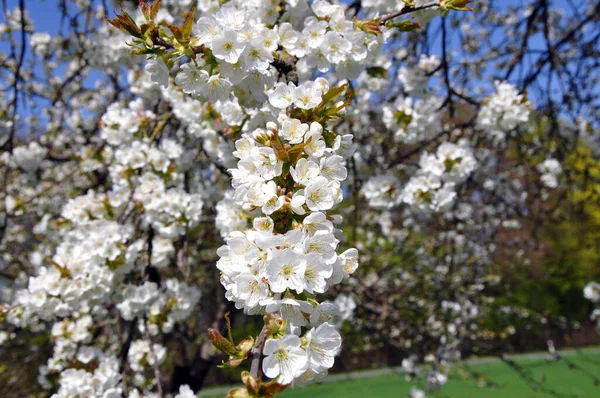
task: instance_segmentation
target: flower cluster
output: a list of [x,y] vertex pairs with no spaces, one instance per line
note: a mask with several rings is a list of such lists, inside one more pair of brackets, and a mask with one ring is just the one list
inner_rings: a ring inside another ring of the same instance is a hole
[[[375,347],[385,340],[398,346],[433,346],[436,352],[414,360],[427,363],[427,388],[434,391],[446,381],[447,364],[460,356],[460,341],[477,339],[477,315],[498,228],[518,228],[529,201],[521,167],[505,166],[483,136],[517,137],[510,132],[526,122],[530,111],[524,97],[508,83],[496,83],[496,93],[482,105],[465,80],[482,62],[456,63],[454,50],[440,57],[405,50],[429,47],[404,45],[392,27],[411,30],[440,11],[447,13],[456,2],[366,0],[358,7],[338,1],[198,1],[195,18],[191,0],[176,0],[161,8],[143,1],[138,12],[125,4],[119,17],[101,25],[93,17],[105,14],[88,2],[69,2],[64,12],[90,16],[67,37],[32,31],[31,20],[18,9],[6,13],[9,28],[0,25],[0,36],[19,39],[15,32],[23,27],[30,44],[24,62],[13,86],[33,101],[16,101],[19,111],[43,98],[53,105],[22,119],[9,97],[0,99],[1,129],[17,132],[14,140],[1,142],[0,173],[5,190],[0,200],[7,212],[0,212],[1,273],[12,283],[2,284],[0,318],[6,316],[7,332],[0,331],[0,345],[20,338],[25,328],[51,336],[52,356],[41,361],[39,382],[56,396],[155,397],[159,391],[177,398],[191,398],[195,392],[166,375],[173,365],[169,351],[174,345],[189,351],[176,378],[184,380],[195,372],[193,364],[216,352],[202,342],[209,315],[220,328],[226,324],[212,299],[198,310],[201,284],[211,284],[217,268],[228,299],[249,314],[264,314],[265,330],[237,346],[229,340],[216,347],[230,356],[227,366],[235,366],[252,355],[253,381],[246,383],[250,396],[271,395],[288,385],[303,385],[326,376],[341,346],[341,321],[353,321],[364,342],[355,349]],[[358,267],[358,250],[342,248],[345,211],[363,261],[375,266],[380,258],[388,264],[366,271],[359,284],[353,273]],[[561,167],[550,158],[538,167],[545,187],[556,186]],[[411,19],[396,22],[381,16],[405,9],[424,8]],[[423,318],[398,325],[399,307]],[[406,253],[416,260],[413,268],[397,266]],[[384,312],[371,305],[371,298],[385,298]],[[358,191],[378,213],[361,207]],[[518,148],[529,155],[537,148],[527,142]],[[343,197],[351,191],[353,204],[343,207]],[[93,86],[86,83],[97,75],[105,76]],[[319,299],[324,293],[334,295],[334,302]],[[462,33],[472,38],[472,30],[461,24]],[[273,382],[263,384],[258,369]],[[42,65],[45,71],[34,71],[29,65]],[[16,66],[10,55],[6,64]]]
[[[196,189],[192,192],[183,175],[191,166],[192,150],[184,151],[180,140],[164,137],[159,140],[152,139],[152,133],[158,133],[155,114],[146,110],[143,100],[135,100],[126,105],[116,102],[108,106],[98,125],[98,140],[102,145],[95,149],[84,146],[77,152],[77,164],[65,163],[71,167],[81,165],[83,179],[77,173],[74,178],[84,191],[79,196],[68,197],[54,215],[48,213],[34,228],[35,232],[46,237],[51,244],[42,247],[30,257],[38,269],[25,281],[25,288],[17,290],[7,313],[7,320],[13,325],[43,330],[43,321],[52,322],[53,356],[40,369],[39,384],[48,389],[58,387],[56,397],[77,396],[105,397],[122,396],[122,366],[114,359],[117,354],[112,348],[101,350],[91,333],[101,320],[108,326],[124,321],[133,326],[131,332],[153,336],[172,333],[175,325],[186,320],[200,300],[200,289],[196,286],[172,277],[161,279],[156,273],[150,281],[148,273],[166,271],[176,260],[175,241],[200,222],[205,197]],[[142,391],[150,392],[157,382],[153,372],[142,374],[135,367],[153,365],[149,355],[139,357],[142,345],[135,343],[128,352],[135,385]],[[9,160],[14,167],[28,168],[27,173],[38,170],[49,150],[32,141],[29,147],[20,146]],[[122,343],[110,334],[103,345],[107,347],[118,347]],[[99,176],[101,182],[88,190],[90,174]],[[157,349],[159,356],[158,365],[166,356],[166,352]],[[110,189],[105,189],[103,181],[111,181]],[[129,394],[136,394],[138,389],[129,389]],[[180,252],[178,261],[186,261]],[[15,210],[23,205],[16,201]]]
[[200,292],[198,288],[191,286],[184,282],[180,282],[176,279],[167,279],[160,288],[156,283],[147,281],[138,286],[130,284],[122,285],[117,306],[123,318],[130,321],[140,319],[144,316],[148,319],[146,325],[140,321],[139,327],[142,331],[147,327],[150,335],[157,335],[161,330],[164,334],[171,332],[176,322],[186,319],[200,299]]
[[[277,79],[277,62],[284,63],[294,62],[299,74],[310,76],[313,66],[325,73],[334,65],[338,78],[356,79],[363,69],[369,53],[377,52],[385,39],[381,36],[368,36],[364,31],[357,30],[354,23],[346,18],[343,6],[319,0],[310,5],[304,1],[284,4],[281,13],[275,12],[272,3],[261,3],[257,8],[254,4],[239,2],[227,2],[215,12],[206,14],[197,21],[196,28],[198,35],[192,39],[195,46],[203,46],[203,56],[183,65],[175,80],[185,93],[213,102],[226,102],[232,91],[240,104],[246,107],[258,107],[266,100],[265,91],[273,87]],[[169,69],[161,58],[148,59],[146,67],[154,82],[164,87],[169,86]]]
[[[70,368],[61,373],[61,378],[60,387],[56,394],[52,394],[52,398],[66,398],[80,396],[99,398],[117,398],[122,397],[123,391],[120,380],[119,364],[116,357],[102,357],[101,351],[97,351],[91,355],[81,354],[78,358],[80,363],[84,365],[92,364],[93,371],[89,372],[83,369]],[[93,354],[101,356],[96,359]]]
[[152,377],[148,377],[147,374],[151,375],[153,366],[158,366],[165,360],[167,351],[165,347],[156,343],[153,344],[146,340],[137,340],[132,342],[129,350],[127,359],[131,368],[135,373],[134,381],[137,385],[147,387],[145,384],[154,382],[157,382]]
[[541,181],[544,186],[548,188],[553,189],[558,187],[558,177],[562,172],[562,167],[559,161],[553,158],[548,158],[538,165],[536,167],[541,174]]
[[98,220],[89,222],[85,228],[75,230],[69,233],[52,258],[48,260],[50,267],[40,267],[38,276],[29,278],[28,289],[20,291],[17,298],[18,308],[10,314],[16,322],[26,321],[34,315],[47,320],[57,317],[64,317],[79,311],[89,312],[102,310],[100,306],[112,295],[115,284],[131,269],[140,247],[134,245],[127,247],[123,244],[131,237],[131,231],[111,221]]
[[369,207],[387,209],[400,205],[402,200],[402,191],[401,182],[392,174],[388,173],[380,176],[371,177],[362,188],[361,192],[368,201]]
[[368,201],[371,207],[388,209],[404,203],[419,212],[440,212],[446,210],[453,204],[456,197],[456,187],[467,179],[478,166],[472,150],[467,143],[455,144],[448,141],[439,146],[435,154],[424,152],[421,157],[418,170],[402,188],[401,183],[393,174],[387,174],[370,178],[362,189],[362,193]]
[[477,118],[477,126],[499,141],[504,140],[507,133],[528,122],[530,113],[529,105],[524,95],[520,94],[514,86],[507,82],[503,82],[495,81],[495,93],[490,97],[486,101],[479,111]]
[[407,183],[402,193],[402,201],[407,204],[422,212],[439,212],[449,208],[453,204],[456,197],[456,186],[466,180],[476,168],[477,162],[474,157],[473,151],[467,144],[459,145],[449,142],[445,142],[438,147],[436,154],[431,154],[424,152],[419,163],[419,170]]
[[403,84],[404,91],[416,97],[424,97],[428,96],[430,89],[429,81],[431,75],[440,67],[440,59],[434,55],[427,56],[422,54],[417,63],[414,67],[402,67],[398,72],[398,78]]
[[[237,168],[231,169],[234,192],[231,201],[252,216],[252,227],[228,233],[226,244],[217,251],[220,257],[217,266],[221,273],[221,282],[227,291],[226,296],[246,312],[253,314],[262,313],[277,314],[288,324],[281,338],[270,337],[265,343],[263,369],[268,378],[277,378],[279,384],[305,383],[314,378],[324,376],[333,364],[333,358],[341,342],[340,335],[330,323],[338,311],[334,304],[316,302],[316,296],[354,272],[358,265],[358,251],[351,248],[338,255],[339,231],[334,225],[341,221],[341,216],[330,213],[343,198],[341,183],[347,177],[346,158],[353,153],[352,136],[341,136],[318,122],[303,121],[282,112],[277,123],[269,122],[267,126],[242,135],[236,142]],[[302,99],[297,109],[310,110],[324,105],[320,103],[330,89],[324,78],[297,88],[291,85],[278,85],[271,95],[271,102],[290,101],[280,108],[289,107],[298,98]],[[313,100],[303,101],[304,95],[315,96]]]
[[34,171],[40,168],[41,164],[40,160],[44,158],[47,153],[47,149],[41,146],[37,142],[33,141],[28,145],[15,148],[12,155],[15,165],[20,168],[27,171]]
[[383,121],[388,129],[395,131],[394,138],[399,142],[410,144],[421,142],[429,139],[440,133],[442,115],[440,109],[443,102],[440,98],[433,96],[420,99],[414,99],[410,97],[404,98],[400,97],[391,105],[386,104],[383,108]]

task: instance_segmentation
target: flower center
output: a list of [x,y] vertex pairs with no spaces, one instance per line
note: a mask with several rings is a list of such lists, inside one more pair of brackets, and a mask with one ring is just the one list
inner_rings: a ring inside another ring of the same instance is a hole
[[287,359],[287,352],[283,349],[279,349],[276,354],[278,359],[281,361],[283,361]]
[[291,266],[287,265],[288,266],[284,266],[282,270],[282,274],[286,277],[292,276],[293,270]]

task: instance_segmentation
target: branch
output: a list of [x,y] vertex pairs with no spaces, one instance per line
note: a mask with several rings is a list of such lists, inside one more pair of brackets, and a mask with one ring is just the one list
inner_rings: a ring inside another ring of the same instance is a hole
[[[27,39],[26,41],[25,18],[25,0],[19,0],[20,20],[20,31],[21,35],[20,42],[20,51],[16,62],[13,87],[14,95],[12,101],[7,109],[12,109],[11,124],[7,140],[2,145],[3,149],[6,145],[7,152],[11,154],[14,147],[14,137],[16,132],[17,120],[17,112],[19,97],[19,83],[22,81],[21,72],[25,57]],[[16,51],[11,41],[11,53],[15,59],[17,56]]]
[[543,67],[552,59],[553,54],[559,50],[562,46],[570,40],[588,23],[596,19],[600,10],[600,3],[598,3],[594,9],[585,19],[580,22],[560,40],[553,46],[552,51],[549,47],[546,57],[542,60],[536,63],[538,67],[534,72],[528,75],[522,84],[521,91],[524,91],[538,76],[542,71]]
[[414,12],[434,7],[439,7],[441,1],[435,1],[416,7],[405,7],[401,10],[397,12],[386,14],[380,21],[380,25],[384,25],[387,22],[400,16],[408,14]]
[[260,333],[256,343],[254,347],[253,347],[251,351],[253,358],[251,364],[251,371],[250,369],[251,374],[254,379],[258,379],[259,365],[262,352],[263,344],[265,340],[267,332],[266,325],[264,325]]

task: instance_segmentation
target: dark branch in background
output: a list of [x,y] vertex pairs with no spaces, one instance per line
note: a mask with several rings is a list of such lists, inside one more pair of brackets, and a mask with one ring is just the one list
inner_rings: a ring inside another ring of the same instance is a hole
[[543,70],[545,65],[552,60],[554,54],[559,51],[562,46],[574,38],[576,34],[580,32],[583,27],[588,23],[598,18],[600,14],[600,2],[598,2],[594,8],[586,18],[578,23],[577,25],[552,46],[548,50],[548,54],[543,59],[536,62],[536,69],[525,78],[521,86],[521,90],[524,91],[539,75]]
[[[175,364],[172,376],[172,386],[171,390],[176,391],[181,385],[188,384],[193,391],[199,391],[204,386],[204,382],[209,371],[214,367],[217,358],[214,353],[214,349],[210,341],[207,338],[198,349],[194,341],[190,342],[195,352],[190,362],[186,361],[183,365]],[[227,329],[225,314],[229,312],[234,319],[237,313],[234,303],[227,301],[221,301],[218,305],[211,324],[211,328],[217,330],[223,335]]]
[[449,74],[449,61],[447,51],[447,39],[446,18],[442,18],[441,26],[442,28],[442,63],[441,67],[443,71],[444,79],[444,83],[446,86],[447,96],[443,104],[449,106],[449,110],[450,118],[454,120],[454,112],[455,108],[452,100],[453,92],[450,81]]
[[[10,40],[11,44],[11,56],[15,61],[14,81],[12,86],[13,96],[11,103],[9,105],[9,109],[11,109],[11,125],[9,129],[9,133],[6,141],[2,144],[1,148],[6,150],[11,154],[14,147],[14,138],[16,133],[19,95],[20,91],[18,86],[22,83],[21,72],[25,58],[27,40],[26,35],[25,12],[26,12],[24,0],[19,0],[20,20],[20,50],[17,56],[16,49],[13,40]],[[8,17],[8,12],[6,0],[3,0],[3,5],[5,16]]]

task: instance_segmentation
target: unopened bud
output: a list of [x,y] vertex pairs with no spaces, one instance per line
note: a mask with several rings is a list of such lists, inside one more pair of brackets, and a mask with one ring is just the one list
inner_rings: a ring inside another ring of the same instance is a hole
[[276,314],[267,314],[264,316],[264,320],[267,330],[268,336],[274,338],[280,338],[284,336],[287,329],[287,322],[283,319],[282,319],[280,315]]

